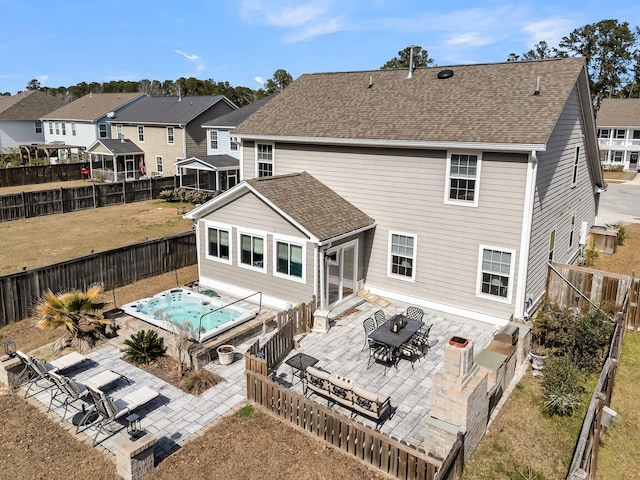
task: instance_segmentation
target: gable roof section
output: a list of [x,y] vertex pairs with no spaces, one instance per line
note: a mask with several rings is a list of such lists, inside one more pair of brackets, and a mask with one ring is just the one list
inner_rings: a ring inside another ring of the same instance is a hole
[[[348,140],[376,145],[434,146],[438,144],[506,144],[512,149],[514,145],[522,145],[522,151],[544,147],[585,64],[582,57],[531,61],[419,68],[408,78],[408,69],[312,74],[302,75],[275,98],[237,127],[234,132],[244,138],[267,138],[291,140],[343,143]],[[438,79],[438,72],[451,69],[455,75],[445,79]],[[539,83],[540,95],[533,95]]]
[[237,158],[224,154],[216,155],[192,157],[174,162],[175,165],[180,167],[187,168],[211,171],[214,171],[218,169],[239,168],[239,161]]
[[0,120],[29,121],[33,121],[37,120],[42,116],[64,105],[64,100],[37,90],[31,90],[11,96],[0,96]]
[[98,145],[102,145],[109,151],[115,155],[130,154],[140,154],[145,153],[135,143],[128,139],[99,139],[90,146],[88,150],[90,152],[94,150]]
[[301,230],[306,232],[315,240],[321,243],[350,233],[372,228],[375,224],[374,220],[306,172],[286,175],[256,178],[244,181],[228,191],[186,214],[185,218],[199,219],[231,202],[249,191],[253,193]]
[[110,123],[121,123],[155,125],[185,125],[219,102],[226,102],[235,109],[238,108],[223,95],[209,96],[167,97],[148,97],[122,110]]
[[640,127],[640,98],[628,98],[624,99],[610,98],[605,98],[602,102],[596,117],[596,122],[599,127],[615,126],[624,127]]
[[274,94],[259,100],[211,120],[201,126],[204,128],[231,128],[237,126],[278,94]]
[[103,117],[108,113],[124,106],[138,98],[147,95],[140,93],[103,93],[99,94],[88,94],[42,117],[43,120],[59,120],[82,121],[89,121],[93,122]]

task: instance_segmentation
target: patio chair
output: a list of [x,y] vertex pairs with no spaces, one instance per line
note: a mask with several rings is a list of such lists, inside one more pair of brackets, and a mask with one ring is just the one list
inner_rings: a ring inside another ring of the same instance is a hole
[[[101,389],[117,380],[124,379],[130,384],[130,380],[125,376],[110,370],[106,370],[87,379],[84,384],[54,372],[47,372],[48,379],[57,387],[51,391],[51,397],[48,410],[51,410],[53,403],[57,400],[60,405],[64,407],[64,411],[62,419],[64,421],[69,406],[79,400],[83,400],[81,411],[86,414],[85,404],[88,403],[86,400],[89,394],[88,386],[97,389]],[[58,400],[59,395],[64,395],[64,400]]]
[[412,369],[414,369],[414,365],[415,361],[420,359],[424,352],[422,350],[419,346],[415,345],[410,341],[402,345],[399,349],[399,355],[407,359],[411,362]]
[[360,350],[363,351],[368,345],[369,338],[368,337],[370,333],[376,329],[376,326],[375,321],[372,317],[368,317],[363,321],[363,325],[365,333],[365,342],[363,348]]
[[47,389],[54,385],[47,379],[47,373],[61,371],[75,366],[84,361],[86,357],[76,352],[73,352],[50,362],[45,362],[36,357],[24,353],[16,350],[16,354],[23,364],[24,368],[18,376],[16,380],[16,385],[20,385],[26,380],[26,385],[25,398],[27,398],[31,388],[41,380],[45,380],[49,382],[47,386],[40,388]]
[[[100,433],[105,431],[110,424],[116,423],[119,419],[128,415],[133,411],[158,397],[160,393],[147,386],[141,387],[128,394],[121,398],[115,400],[111,397],[106,395],[102,390],[87,386],[94,403],[94,407],[87,412],[78,426],[76,433],[78,433],[83,425],[89,428],[95,426],[96,430],[92,446],[97,445],[97,438]],[[98,417],[95,421],[91,422],[89,420],[94,412],[98,412]],[[110,433],[115,435],[115,431]]]
[[425,312],[421,309],[416,307],[410,306],[409,306],[406,311],[405,316],[406,316],[411,319],[418,321],[423,321],[424,313]]
[[374,318],[376,326],[377,327],[378,327],[384,324],[387,320],[385,314],[383,310],[379,310],[374,313]]
[[385,376],[387,371],[392,365],[396,365],[397,359],[394,350],[389,346],[376,342],[373,340],[368,338],[369,354],[367,369],[369,369],[371,365],[371,361],[381,363],[385,366],[383,374]]
[[409,343],[420,350],[423,356],[431,350],[437,343],[437,340],[430,340],[429,337],[432,324],[417,331],[410,339]]

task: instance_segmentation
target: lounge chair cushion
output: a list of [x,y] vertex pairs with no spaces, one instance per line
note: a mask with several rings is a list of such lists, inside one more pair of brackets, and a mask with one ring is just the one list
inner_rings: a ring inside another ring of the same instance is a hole
[[68,354],[51,361],[46,364],[49,370],[57,371],[58,370],[63,370],[77,365],[86,359],[85,356],[77,352],[72,352]]

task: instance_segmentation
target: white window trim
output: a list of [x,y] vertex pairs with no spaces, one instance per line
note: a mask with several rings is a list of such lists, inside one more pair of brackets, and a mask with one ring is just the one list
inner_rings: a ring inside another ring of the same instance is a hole
[[258,145],[270,145],[272,148],[272,162],[271,160],[272,168],[272,176],[276,176],[276,168],[275,164],[276,162],[275,143],[263,142],[256,142],[255,145],[255,164],[254,162],[255,168],[255,178],[259,178],[259,172],[258,163],[259,165],[258,156]]
[[[138,142],[143,143],[145,142],[145,130],[143,125],[138,125],[136,129]],[[140,139],[140,138],[142,132],[142,139]]]
[[[174,127],[170,126],[167,126],[166,128],[167,142],[168,145],[174,145],[175,143],[175,131]],[[174,138],[172,139],[174,140],[170,140],[170,137]],[[170,134],[169,132],[171,132],[171,136]]]
[[72,122],[71,125],[72,136],[76,136],[77,132],[76,127],[76,123],[74,122]]
[[[403,232],[399,231],[392,231],[390,230],[388,234],[387,257],[387,277],[405,281],[415,283],[415,280],[417,268],[417,255],[418,235],[414,233]],[[414,242],[412,273],[411,277],[392,273],[392,235],[399,235],[413,238]]]
[[54,122],[50,121],[46,123],[48,123],[49,130],[49,134],[52,135],[53,135],[54,131]]
[[[220,146],[219,139],[218,130],[214,129],[209,129],[208,142],[209,150],[214,151],[218,151]],[[213,137],[215,134],[215,139],[216,147],[212,146],[213,141]]]
[[[230,265],[232,264],[233,254],[233,233],[232,226],[228,224],[220,223],[209,221],[204,221],[205,249],[205,258],[209,260]],[[209,254],[209,237],[208,232],[209,228],[227,231],[229,235],[229,260],[218,257]]]
[[[512,303],[512,299],[513,285],[516,279],[514,275],[515,271],[516,255],[515,249],[481,244],[480,246],[479,244],[476,286],[476,297],[494,301],[499,303],[510,304]],[[485,249],[499,251],[511,254],[511,259],[509,275],[509,283],[507,291],[507,298],[494,295],[486,294],[482,292],[482,270],[483,252]]]
[[[266,232],[245,228],[238,228],[236,233],[237,249],[237,263],[240,268],[267,274],[267,263],[268,265],[267,256],[268,247],[267,240],[268,240]],[[241,258],[242,254],[241,241],[241,235],[245,234],[255,237],[259,237],[263,239],[263,251],[264,259],[262,268],[256,267],[255,266],[242,263]]]
[[[163,156],[159,155],[156,155],[155,158],[155,168],[158,173],[164,173],[164,165]],[[160,167],[160,168],[157,167],[161,166]]]
[[[273,262],[273,266],[272,268],[274,277],[282,278],[288,280],[297,282],[302,284],[306,284],[306,241],[299,238],[291,237],[284,235],[274,235],[272,244]],[[298,277],[281,273],[277,271],[277,263],[278,259],[277,254],[277,242],[285,243],[291,245],[302,247],[302,276]]]
[[[470,207],[478,207],[478,203],[480,194],[481,164],[482,166],[482,152],[471,151],[467,152],[459,151],[447,151],[446,170],[446,174],[444,198],[444,203],[446,204]],[[450,192],[450,180],[451,158],[452,154],[463,155],[473,155],[477,157],[477,163],[474,196],[474,201],[455,200],[449,198]]]
[[[101,123],[99,124],[98,125],[98,138],[103,139],[108,139],[108,127],[106,123]],[[104,136],[101,135],[101,128],[104,127]]]

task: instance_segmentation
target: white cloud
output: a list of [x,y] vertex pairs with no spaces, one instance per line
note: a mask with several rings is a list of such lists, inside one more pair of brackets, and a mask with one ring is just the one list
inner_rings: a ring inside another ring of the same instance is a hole
[[43,87],[45,85],[49,77],[48,75],[42,75],[38,77],[37,78],[37,79]]
[[308,40],[312,38],[333,33],[341,30],[343,24],[340,18],[336,17],[325,22],[321,22],[307,26],[303,29],[295,32],[289,35],[285,38],[285,43],[293,43]]
[[550,46],[554,46],[558,44],[562,38],[570,33],[572,29],[570,20],[561,18],[550,18],[529,23],[524,25],[523,29],[530,37],[530,42],[532,46],[542,41],[546,41]]
[[449,46],[474,47],[480,47],[488,45],[494,42],[494,39],[489,35],[485,33],[473,32],[466,33],[460,34],[450,36],[444,43]]
[[266,81],[263,77],[259,76],[255,76],[254,79],[256,82],[262,85],[264,85]]
[[284,7],[272,11],[265,16],[271,25],[281,27],[301,26],[317,19],[326,12],[326,6],[312,3],[306,5],[291,7]]
[[196,69],[197,72],[201,72],[207,69],[206,68],[204,65],[201,64],[197,66]]
[[198,60],[201,58],[197,55],[194,55],[188,54],[181,50],[176,49],[175,52],[176,53],[186,58],[187,59],[193,61]]

